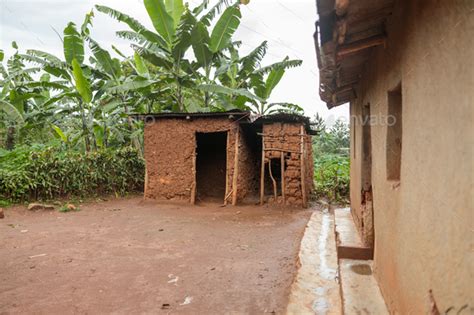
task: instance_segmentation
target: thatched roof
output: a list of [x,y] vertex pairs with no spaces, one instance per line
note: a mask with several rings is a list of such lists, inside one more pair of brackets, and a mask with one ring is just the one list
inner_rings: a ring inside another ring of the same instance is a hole
[[349,102],[356,97],[356,89],[364,65],[368,59],[371,48],[377,46],[385,44],[385,23],[392,10],[394,0],[316,0],[319,18],[316,24],[316,32],[314,36],[320,74],[320,98],[326,102],[329,108]]

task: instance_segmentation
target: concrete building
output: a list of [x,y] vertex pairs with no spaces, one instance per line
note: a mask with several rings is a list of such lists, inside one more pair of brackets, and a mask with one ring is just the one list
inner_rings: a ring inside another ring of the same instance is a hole
[[474,35],[473,1],[467,1],[317,0],[319,19],[315,36],[320,77],[320,95],[330,108],[349,102],[351,119],[351,214],[364,245],[373,249],[374,273],[389,311],[398,314],[467,314],[473,311],[472,251],[473,211],[473,140],[474,52],[472,39]]
[[308,118],[290,114],[275,114],[270,116],[254,117],[248,112],[220,112],[216,113],[169,113],[151,114],[139,117],[145,120],[145,133],[144,140],[146,167],[145,198],[167,200],[187,200],[192,203],[209,200],[235,205],[240,202],[270,202],[293,206],[306,207],[310,192],[313,187],[312,174],[313,170],[311,136],[312,132]]

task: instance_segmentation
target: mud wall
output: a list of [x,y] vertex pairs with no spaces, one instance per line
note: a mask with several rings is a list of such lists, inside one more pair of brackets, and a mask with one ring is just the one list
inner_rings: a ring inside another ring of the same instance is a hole
[[239,137],[239,168],[238,183],[239,187],[237,195],[238,200],[243,200],[247,197],[252,196],[256,198],[258,195],[259,190],[260,174],[261,148],[261,136],[257,135],[255,130],[250,130],[242,128],[241,127]]
[[351,210],[354,221],[359,231],[362,241],[366,246],[373,247],[374,237],[373,214],[372,189],[371,174],[372,167],[371,150],[370,122],[365,114],[371,110],[368,109],[369,103],[361,105],[351,106],[350,111],[351,123],[350,121],[351,142],[350,153],[351,157],[350,178],[350,190]]
[[158,199],[177,199],[190,200],[194,182],[194,170],[193,161],[196,148],[195,132],[218,132],[227,131],[229,136],[227,150],[227,157],[228,191],[232,191],[232,178],[234,167],[235,141],[238,124],[226,118],[197,118],[192,120],[176,119],[160,119],[146,125],[144,137],[147,177],[145,191],[145,198]]
[[[305,134],[303,137],[304,155],[306,158],[303,171],[305,175],[305,181],[306,197],[303,196],[301,171],[301,147],[302,143],[301,130],[302,124],[278,123],[273,123],[263,125],[263,131],[265,147],[265,159],[266,163],[271,159],[280,159],[283,153],[285,166],[284,177],[285,204],[292,206],[303,206],[307,201],[313,186],[312,180],[313,176],[312,171],[312,148],[310,144],[309,136]],[[268,167],[266,167],[266,177],[268,177]],[[272,192],[266,192],[267,195]],[[305,203],[302,202],[305,197]]]
[[[440,313],[464,311],[467,315],[472,309],[472,262],[471,258],[473,210],[473,127],[473,74],[472,41],[474,30],[471,1],[396,1],[393,14],[387,25],[388,40],[386,46],[374,49],[357,94],[359,98],[351,104],[351,114],[361,114],[363,104],[370,104],[371,116],[377,119],[371,126],[372,167],[371,171],[375,232],[374,254],[375,275],[391,313],[408,314],[431,314],[435,304]],[[400,180],[387,180],[387,124],[381,123],[388,112],[387,92],[395,88],[400,82],[402,87],[402,144]],[[360,160],[362,127],[352,123],[352,143],[356,149],[356,156],[351,155],[351,201],[353,210],[361,207],[362,172]]]

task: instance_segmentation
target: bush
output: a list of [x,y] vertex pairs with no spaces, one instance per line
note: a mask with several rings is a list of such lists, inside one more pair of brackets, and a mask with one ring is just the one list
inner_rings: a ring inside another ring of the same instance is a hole
[[313,138],[314,173],[316,198],[326,198],[331,202],[337,202],[348,203],[350,191],[350,164],[349,149],[350,141],[349,126],[342,120],[338,119],[331,128],[327,127],[322,116],[316,115],[312,121],[318,131],[318,135]]
[[144,162],[135,149],[127,147],[122,149],[108,149],[86,154],[75,151],[68,151],[55,147],[36,146],[32,147],[21,147],[12,151],[0,151],[0,199],[8,200],[14,202],[35,199],[51,199],[66,196],[93,196],[113,193],[121,195],[131,192],[142,191],[144,182]]
[[315,159],[314,177],[315,179],[315,192],[318,198],[325,197],[332,201],[342,202],[346,203],[349,196],[350,172],[350,157],[339,155],[325,155]]

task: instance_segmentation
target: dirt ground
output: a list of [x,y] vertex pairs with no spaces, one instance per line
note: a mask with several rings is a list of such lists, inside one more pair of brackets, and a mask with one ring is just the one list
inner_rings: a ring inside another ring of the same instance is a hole
[[291,283],[296,272],[298,248],[311,210],[280,210],[254,206],[224,207],[214,204],[195,206],[144,202],[141,197],[85,203],[78,212],[61,213],[56,211],[29,212],[23,207],[5,209],[6,218],[0,221],[0,314],[19,313],[105,313],[128,314],[134,313],[209,314],[248,314],[281,313],[285,311]]

